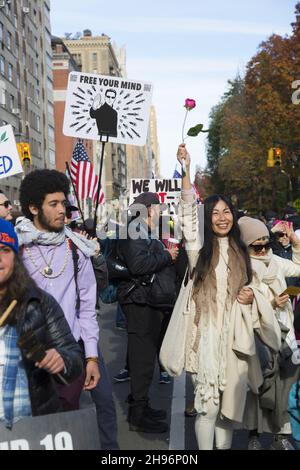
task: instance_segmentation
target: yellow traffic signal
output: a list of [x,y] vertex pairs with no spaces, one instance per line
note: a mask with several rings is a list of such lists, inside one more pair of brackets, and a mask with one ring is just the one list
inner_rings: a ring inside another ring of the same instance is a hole
[[278,148],[274,148],[274,165],[277,166],[282,166],[281,149],[277,147]]
[[269,148],[268,154],[267,167],[272,168],[278,166],[276,167],[281,167],[282,165],[282,152],[280,148],[279,147]]
[[31,165],[32,161],[31,158],[30,149],[30,145],[27,143],[20,143],[18,144],[17,144],[19,156],[23,165],[27,162]]
[[268,152],[268,156],[267,165],[268,168],[273,168],[275,166],[274,159],[274,149],[272,148],[270,148]]

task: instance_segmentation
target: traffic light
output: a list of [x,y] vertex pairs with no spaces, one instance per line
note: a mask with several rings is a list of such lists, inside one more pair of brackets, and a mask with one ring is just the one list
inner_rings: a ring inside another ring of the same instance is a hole
[[270,148],[268,152],[268,156],[267,165],[268,168],[273,168],[275,166],[274,163],[274,149],[272,148]]
[[271,168],[276,167],[281,167],[282,165],[282,152],[280,148],[279,147],[269,148],[268,154],[267,167]]
[[27,162],[28,165],[28,162],[31,166],[32,160],[31,162],[30,145],[27,143],[19,143],[18,145],[17,143],[18,151],[22,164],[23,165]]
[[275,166],[280,166],[281,168],[282,164],[282,159],[281,155],[282,153],[280,148],[276,147],[274,150],[274,162]]

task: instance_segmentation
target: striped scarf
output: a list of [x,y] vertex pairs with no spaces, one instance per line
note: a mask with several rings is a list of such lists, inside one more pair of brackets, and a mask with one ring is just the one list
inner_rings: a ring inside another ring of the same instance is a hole
[[24,417],[32,415],[29,393],[27,376],[22,359],[20,350],[17,345],[18,338],[16,328],[14,327],[6,326],[1,333],[3,337],[5,345],[5,361],[2,380],[2,397],[4,414],[0,417],[0,421],[4,422],[6,427],[10,429],[12,428],[13,423]]

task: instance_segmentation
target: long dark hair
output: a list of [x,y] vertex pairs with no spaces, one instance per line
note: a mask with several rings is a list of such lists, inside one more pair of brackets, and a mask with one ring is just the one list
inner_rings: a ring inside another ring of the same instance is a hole
[[27,296],[30,289],[36,285],[34,281],[30,277],[19,255],[14,254],[14,268],[11,276],[6,285],[6,292],[4,297],[1,302],[1,313],[3,313],[13,300],[17,300],[17,304],[5,324],[12,326],[16,325],[23,312],[24,304]]
[[233,217],[233,225],[228,235],[229,239],[234,240],[242,255],[245,261],[246,271],[247,271],[248,285],[252,279],[252,274],[250,258],[246,246],[241,239],[239,227],[237,221],[237,214],[230,200],[223,196],[219,195],[214,195],[207,198],[204,202],[204,243],[202,249],[200,250],[198,260],[195,269],[195,285],[203,281],[208,273],[212,261],[214,242],[216,236],[212,228],[212,216],[214,208],[219,201],[223,201],[227,205],[231,212]]

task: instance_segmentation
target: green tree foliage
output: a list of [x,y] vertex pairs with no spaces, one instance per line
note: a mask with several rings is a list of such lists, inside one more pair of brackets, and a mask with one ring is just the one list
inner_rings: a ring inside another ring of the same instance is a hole
[[[300,2],[296,6],[296,20],[293,24],[293,32],[291,36],[282,37],[275,34],[260,45],[257,53],[247,64],[245,78],[238,77],[229,83],[228,91],[223,96],[220,103],[212,109],[210,117],[210,130],[208,138],[208,169],[216,192],[224,192],[238,200],[240,206],[256,213],[269,208],[280,209],[291,198],[296,198],[296,185],[292,195],[289,185],[289,176],[294,176],[294,183],[297,183],[298,169],[297,154],[300,161],[300,105],[292,104],[292,83],[296,80],[300,80]],[[285,174],[280,168],[267,169],[266,164],[268,149],[277,143],[282,148]]]

